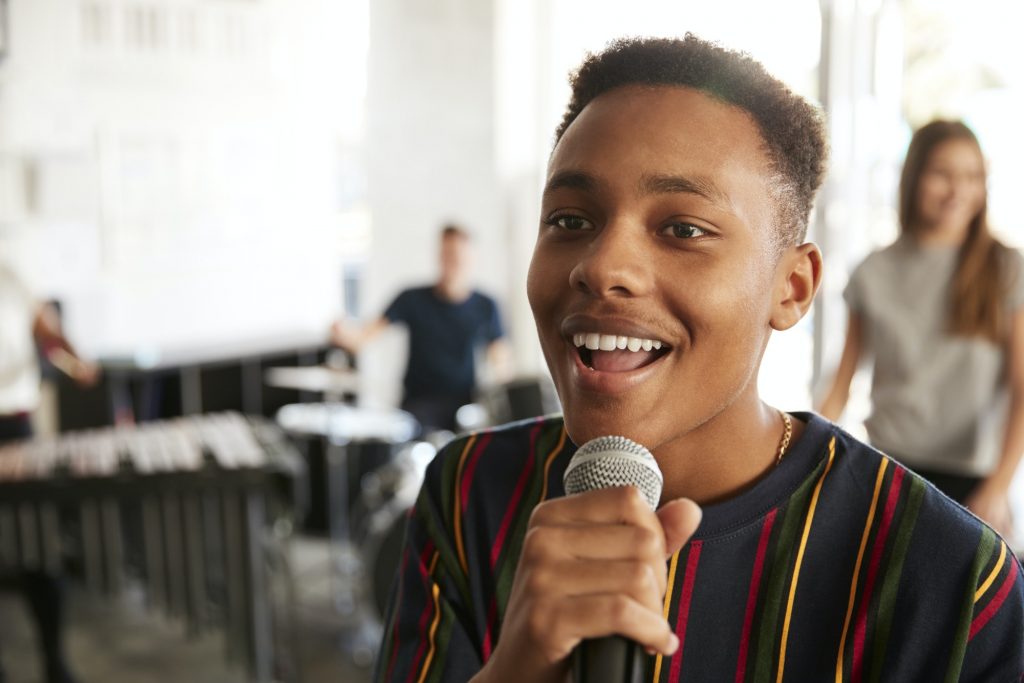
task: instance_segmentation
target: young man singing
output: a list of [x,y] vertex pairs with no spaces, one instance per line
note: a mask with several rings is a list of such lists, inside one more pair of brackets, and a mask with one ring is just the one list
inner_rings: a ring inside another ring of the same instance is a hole
[[[647,681],[1019,681],[1024,670],[1024,582],[1016,557],[993,531],[911,472],[812,413],[787,414],[765,404],[757,395],[757,372],[770,333],[795,326],[810,307],[821,277],[821,253],[804,239],[812,201],[824,173],[827,143],[819,113],[747,57],[689,36],[682,40],[626,40],[587,60],[573,78],[573,93],[550,158],[528,291],[541,341],[565,414],[469,435],[450,444],[432,464],[413,514],[377,670],[378,681],[566,682],[571,651],[584,639],[620,634],[645,647]],[[564,496],[561,476],[578,445],[601,435],[623,435],[650,448],[665,476],[660,508],[653,513],[631,487]]]

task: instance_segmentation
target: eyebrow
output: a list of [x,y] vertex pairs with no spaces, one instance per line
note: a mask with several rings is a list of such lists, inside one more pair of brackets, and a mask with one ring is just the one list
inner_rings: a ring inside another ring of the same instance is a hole
[[639,187],[640,193],[644,195],[684,193],[698,195],[715,204],[728,207],[730,203],[726,194],[711,179],[702,176],[690,177],[671,175],[645,175],[640,179]]
[[559,189],[573,189],[587,192],[591,192],[595,190],[599,183],[593,176],[579,171],[562,171],[552,176],[548,181],[544,189],[544,195]]
[[[660,174],[644,175],[639,182],[639,191],[641,195],[674,194],[680,193],[697,195],[715,204],[725,207],[730,205],[727,194],[710,179],[702,176],[690,177]],[[602,183],[596,178],[584,172],[571,170],[557,173],[550,178],[545,187],[544,195],[559,189],[570,189],[591,192],[596,191]]]

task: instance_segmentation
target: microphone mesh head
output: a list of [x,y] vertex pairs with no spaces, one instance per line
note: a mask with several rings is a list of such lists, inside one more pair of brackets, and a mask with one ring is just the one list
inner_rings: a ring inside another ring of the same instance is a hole
[[632,485],[640,490],[652,509],[656,509],[661,496],[663,477],[655,459],[648,449],[630,439],[619,436],[603,436],[588,441],[575,452],[563,476],[564,487],[568,495],[598,489]]

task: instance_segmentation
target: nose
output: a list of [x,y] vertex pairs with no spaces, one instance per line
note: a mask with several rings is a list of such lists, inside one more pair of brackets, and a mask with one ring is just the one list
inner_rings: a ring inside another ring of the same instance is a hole
[[580,254],[579,260],[570,273],[570,284],[574,289],[600,297],[632,297],[643,296],[651,290],[654,274],[654,267],[651,250],[651,238],[642,226],[634,225],[624,220],[611,221],[603,226]]

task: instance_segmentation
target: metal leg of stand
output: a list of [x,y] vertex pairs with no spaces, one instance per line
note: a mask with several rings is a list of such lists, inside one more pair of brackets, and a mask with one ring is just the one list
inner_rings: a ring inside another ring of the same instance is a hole
[[100,530],[100,522],[98,504],[95,500],[85,500],[81,505],[82,548],[86,583],[91,591],[95,593],[101,593],[103,585],[103,575],[102,536]]
[[177,494],[173,493],[168,493],[163,496],[162,504],[166,546],[165,563],[167,575],[169,613],[175,616],[182,616],[186,610],[186,578],[184,562],[184,550],[182,538],[181,512]]
[[[53,576],[61,572],[61,551],[59,518],[57,507],[51,503],[41,503],[38,509],[39,521],[40,543],[42,554],[42,567]],[[4,534],[0,532],[0,538]]]
[[188,570],[187,581],[188,591],[187,610],[189,629],[193,632],[200,632],[207,619],[206,600],[206,581],[203,524],[199,499],[195,496],[184,496],[182,501],[184,524],[184,537]]
[[142,505],[143,532],[147,586],[147,593],[151,605],[166,607],[167,603],[167,597],[164,569],[164,548],[162,528],[160,516],[159,500],[154,496],[144,498]]
[[14,506],[2,506],[0,510],[0,566],[15,567],[20,564],[18,549],[16,520]]
[[349,521],[348,486],[348,447],[328,442],[325,450],[327,499],[328,503],[328,527],[332,553],[331,590],[337,612],[346,617],[354,617],[358,604],[358,576],[360,568],[359,560],[352,546]]
[[241,495],[245,517],[241,530],[242,557],[245,564],[243,569],[246,575],[245,587],[246,617],[245,629],[250,675],[260,683],[268,683],[271,679],[273,659],[271,614],[268,596],[263,551],[263,535],[266,518],[264,500],[258,492],[246,492]]
[[240,503],[237,495],[231,492],[226,492],[221,496],[224,546],[224,564],[226,593],[225,616],[225,630],[228,659],[232,661],[243,660],[245,649],[245,577],[242,565],[242,525]]
[[105,563],[105,588],[110,595],[119,595],[122,588],[122,574],[124,563],[124,551],[119,502],[115,499],[101,500],[99,512],[101,518],[103,541],[103,552]]

